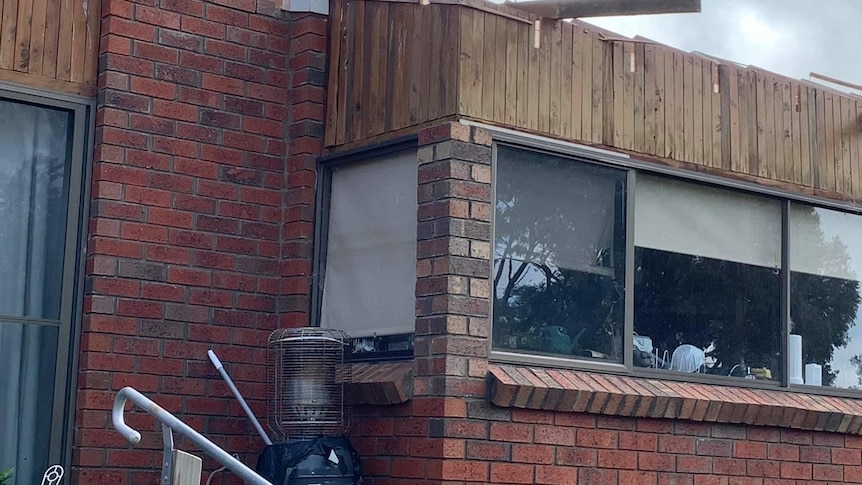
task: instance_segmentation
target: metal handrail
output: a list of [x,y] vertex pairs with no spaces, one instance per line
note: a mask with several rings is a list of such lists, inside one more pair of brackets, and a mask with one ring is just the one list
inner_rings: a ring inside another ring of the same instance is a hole
[[165,455],[163,460],[162,485],[169,485],[171,481],[171,471],[173,444],[172,430],[187,438],[203,451],[223,465],[246,482],[255,485],[274,485],[208,439],[132,387],[125,387],[118,392],[112,410],[112,422],[115,429],[128,441],[133,444],[139,443],[141,439],[140,433],[124,423],[124,410],[127,400],[131,401],[155,417],[162,425]]

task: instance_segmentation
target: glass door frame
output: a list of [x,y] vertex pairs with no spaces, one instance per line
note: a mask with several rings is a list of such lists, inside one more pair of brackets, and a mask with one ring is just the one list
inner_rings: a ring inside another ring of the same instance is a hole
[[75,404],[78,363],[78,348],[82,315],[84,268],[86,252],[89,187],[93,147],[95,99],[85,97],[39,90],[0,82],[0,99],[15,103],[23,103],[70,112],[72,121],[70,159],[68,203],[67,207],[60,309],[59,320],[51,320],[2,316],[4,322],[58,327],[57,357],[55,366],[50,445],[48,452],[48,464],[62,464],[68,471],[71,465],[75,414]]

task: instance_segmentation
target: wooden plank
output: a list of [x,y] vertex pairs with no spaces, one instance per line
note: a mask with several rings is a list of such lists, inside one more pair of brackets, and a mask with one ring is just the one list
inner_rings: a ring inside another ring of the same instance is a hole
[[530,52],[533,48],[531,42],[532,27],[521,23],[517,23],[518,46],[517,57],[518,70],[517,77],[517,109],[516,124],[520,127],[528,127],[528,118],[529,86],[528,81],[529,77],[528,72],[529,67],[528,60]]
[[429,36],[426,41],[426,50],[430,45],[430,49],[423,54],[429,58],[429,65],[428,75],[430,82],[428,86],[427,109],[427,116],[423,119],[430,120],[439,118],[444,112],[443,106],[444,96],[443,90],[445,85],[444,72],[443,50],[445,46],[446,38],[444,27],[445,9],[449,7],[436,4],[423,6],[428,10],[428,28]]
[[682,54],[683,81],[682,85],[683,95],[683,114],[684,124],[682,129],[684,154],[683,160],[689,162],[694,162],[695,135],[694,111],[693,113],[694,105],[693,99],[694,95],[693,86],[693,55]]
[[862,154],[859,150],[860,136],[859,125],[857,111],[858,100],[848,99],[848,109],[847,107],[848,122],[845,129],[850,150],[850,168],[852,184],[852,194],[855,200],[862,194],[862,165],[859,158]]
[[386,75],[384,79],[385,89],[381,94],[382,98],[383,112],[384,116],[383,121],[383,131],[392,131],[394,120],[397,101],[395,92],[397,81],[396,81],[399,59],[402,57],[399,52],[398,33],[401,29],[403,25],[403,19],[396,19],[398,14],[397,3],[392,3],[383,4],[388,7],[387,12],[387,19],[386,32],[388,32],[386,39],[386,60],[385,65],[386,71]]
[[202,469],[202,460],[198,457],[180,450],[173,450],[172,457],[173,464],[172,469],[172,479],[171,483],[174,485],[198,485],[201,483]]
[[[623,118],[621,121],[623,125],[623,142],[622,147],[629,150],[634,150],[634,99],[635,57],[634,44],[626,41],[623,45],[624,56],[623,61]],[[618,124],[621,120],[615,120]],[[616,146],[620,146],[617,142]]]
[[15,42],[17,35],[18,0],[2,0],[2,17],[0,17],[0,69],[9,70],[13,69],[14,62]]
[[[485,14],[477,9],[462,8],[462,17],[467,24],[466,28],[462,27],[462,35],[466,35],[466,41],[461,42],[462,54],[460,78],[462,87],[461,95],[461,111],[464,115],[478,118],[482,117],[483,111],[484,45],[484,36]],[[416,8],[424,8],[423,5]]]
[[571,100],[572,104],[570,116],[570,124],[571,138],[578,140],[584,140],[582,128],[582,112],[584,103],[589,104],[589,99],[583,97],[584,82],[583,65],[584,50],[583,33],[583,29],[577,25],[573,25],[572,39],[571,73],[572,78],[571,87]]
[[[57,61],[60,24],[60,8],[61,4],[60,0],[47,0],[47,11],[44,44],[44,48],[41,72],[44,77],[51,78],[55,78],[57,69]],[[98,52],[92,54],[97,57]]]
[[530,27],[528,61],[528,80],[527,127],[532,130],[537,130],[539,126],[539,57],[540,49],[535,47],[534,41],[537,34],[541,38],[540,33],[537,33],[533,27]]
[[766,83],[764,77],[761,73],[755,72],[756,94],[756,109],[757,131],[757,165],[758,171],[756,175],[764,178],[767,174],[767,166],[768,162],[766,144]]
[[633,116],[634,126],[634,133],[633,150],[644,153],[646,151],[645,128],[645,55],[644,44],[639,43],[634,46],[635,63],[634,84],[634,112]]
[[658,102],[658,93],[656,76],[657,72],[656,65],[655,45],[646,45],[643,49],[643,82],[644,138],[643,151],[652,155],[656,155],[656,117]]
[[[344,133],[344,142],[351,142],[361,138],[361,127],[363,115],[365,108],[365,100],[363,99],[364,87],[370,74],[367,61],[367,54],[369,50],[367,46],[368,31],[366,14],[365,10],[366,1],[350,2],[355,5],[355,12],[351,23],[348,27],[348,35],[353,38],[350,61],[353,65],[349,72],[351,78],[348,82],[349,88],[347,94],[347,108],[345,112],[346,122]],[[420,60],[424,57],[420,56],[414,60]],[[416,119],[422,119],[418,114]]]
[[727,65],[722,65],[719,70],[720,100],[721,122],[720,127],[721,159],[718,163],[719,167],[728,167],[732,171],[738,171],[742,169],[738,164],[739,157],[735,151],[738,146],[738,135],[734,130],[734,121],[738,131],[738,113],[734,116],[734,102],[736,99],[734,95],[733,82],[736,70],[733,66]]
[[665,106],[664,110],[665,112],[664,120],[665,138],[664,144],[665,148],[664,156],[668,158],[673,158],[676,153],[676,134],[675,136],[676,123],[675,119],[676,113],[675,69],[675,52],[668,48],[661,48],[664,59],[664,67],[665,75],[664,79],[665,89],[663,101]]
[[693,56],[692,63],[692,124],[693,133],[691,139],[693,141],[692,152],[693,157],[691,160],[694,164],[703,165],[704,161],[704,118],[703,93],[703,64],[702,59],[698,56]]
[[431,36],[434,35],[433,26],[433,10],[427,5],[423,6],[419,5],[416,9],[414,41],[415,43],[415,51],[418,58],[414,61],[419,63],[419,79],[417,80],[418,90],[417,106],[418,110],[418,121],[421,123],[431,120],[430,107],[430,94],[432,87],[431,57],[428,53],[428,47]]
[[[31,29],[31,20],[33,8],[33,0],[24,0],[18,3],[16,26],[16,36],[14,42],[14,60],[12,68],[17,71],[24,72],[29,72],[30,39]],[[80,6],[76,6],[76,11],[80,10]],[[73,81],[80,82],[80,79],[73,79]]]
[[825,120],[824,128],[825,138],[825,153],[826,157],[824,161],[826,178],[825,183],[825,190],[835,191],[836,187],[836,165],[837,156],[835,148],[834,123],[833,93],[827,90],[824,94]]
[[709,60],[703,59],[701,66],[701,88],[702,110],[703,114],[702,118],[703,144],[703,164],[710,167],[714,166],[714,162],[720,162],[719,158],[714,160],[712,155],[713,127],[712,96],[713,92],[712,85],[712,64]]
[[539,97],[538,126],[540,131],[548,133],[550,129],[550,106],[551,94],[550,90],[551,86],[551,59],[553,23],[552,21],[543,21],[541,24],[541,37],[539,53]]
[[71,60],[72,44],[71,40],[72,36],[74,19],[74,7],[77,2],[76,0],[60,0],[60,10],[59,15],[60,19],[58,39],[59,38],[57,57],[56,78],[66,80],[71,80]]
[[825,99],[826,95],[825,91],[811,88],[808,95],[814,98],[815,106],[815,118],[812,124],[813,136],[812,135],[814,157],[812,159],[812,168],[815,188],[821,189],[825,189],[827,185],[827,172],[828,160],[826,147],[827,143],[826,128],[826,120]]
[[506,115],[506,86],[508,66],[507,65],[507,35],[508,37],[507,24],[511,21],[504,17],[496,16],[496,21],[495,36],[496,40],[494,45],[495,49],[494,57],[497,71],[494,78],[493,107],[493,120],[500,122],[504,122]]
[[684,66],[685,60],[683,54],[678,52],[674,52],[674,101],[675,105],[674,122],[674,144],[675,148],[674,157],[678,160],[686,160],[685,155],[685,140],[684,136],[685,128],[685,104],[684,87]]
[[766,176],[773,181],[776,177],[777,159],[776,153],[775,106],[776,102],[775,95],[775,82],[774,77],[770,74],[765,74],[764,79],[765,108],[764,115],[765,136],[764,137],[767,163],[766,166]]
[[572,60],[573,56],[572,47],[573,49],[573,25],[569,22],[560,22],[561,28],[561,48],[560,63],[561,69],[560,88],[561,92],[560,97],[560,135],[565,138],[572,139],[572,121],[571,113],[574,112],[572,99],[573,89],[573,76],[572,72],[573,64]]
[[[592,108],[595,104],[594,98],[593,81],[595,74],[603,75],[601,73],[593,73],[593,41],[594,35],[587,29],[579,28],[578,32],[580,35],[577,40],[580,42],[579,50],[581,54],[580,74],[582,91],[581,92],[581,140],[586,141],[593,141],[593,135]],[[599,127],[599,135],[601,135],[601,127]],[[595,93],[601,93],[600,89]]]
[[549,71],[549,123],[548,128],[550,133],[556,136],[562,135],[561,126],[561,82],[562,72],[561,65],[562,43],[562,23],[564,22],[559,20],[551,22],[551,41],[548,45],[550,60]]
[[328,59],[329,67],[325,125],[326,125],[324,142],[326,146],[336,145],[338,133],[338,121],[342,118],[347,118],[339,101],[339,96],[344,97],[344,92],[340,82],[344,74],[343,64],[347,61],[342,58],[344,20],[345,0],[334,0],[331,4],[331,11],[329,28],[331,41],[330,55]]
[[70,79],[74,82],[83,82],[86,60],[86,48],[88,39],[87,30],[87,26],[88,8],[84,9],[84,2],[81,0],[75,0],[73,17],[71,42],[72,46],[70,72]]
[[773,78],[772,89],[773,95],[774,121],[775,127],[774,131],[775,149],[775,169],[773,173],[773,179],[778,180],[787,181],[786,175],[786,161],[784,145],[783,87],[783,83],[781,79]]
[[609,44],[598,39],[595,33],[592,37],[592,78],[591,87],[592,91],[591,120],[591,142],[596,143],[602,143],[605,133],[610,133],[611,107],[612,107],[610,90],[612,86],[612,50]]
[[26,86],[33,88],[70,94],[88,97],[96,97],[96,90],[95,86],[48,78],[29,74],[12,70],[0,70],[0,82],[6,82]]
[[789,84],[790,96],[790,140],[793,171],[793,181],[798,184],[802,184],[801,167],[801,134],[800,123],[801,101],[800,86],[795,83]]
[[445,39],[441,62],[443,67],[440,72],[442,93],[442,110],[438,117],[457,114],[457,98],[459,63],[459,45],[461,38],[459,16],[459,9],[443,6],[443,31],[446,35],[441,36]]
[[841,116],[841,122],[840,126],[842,155],[841,159],[842,175],[842,183],[840,186],[840,192],[846,195],[855,194],[852,182],[851,133],[855,128],[855,109],[851,110],[851,101],[849,97],[845,96],[840,96]]
[[[712,147],[711,148],[713,164],[718,167],[721,162],[722,158],[721,136],[720,132],[722,123],[722,116],[720,104],[720,93],[716,90],[720,90],[718,64],[716,63],[711,63],[709,69],[709,93],[711,104],[712,123],[710,128],[711,132]],[[723,168],[730,170],[729,166]]]
[[622,148],[625,146],[624,139],[624,114],[625,110],[624,99],[625,67],[625,51],[623,43],[618,41],[612,42],[613,76],[613,87],[612,91],[613,109],[613,117],[606,122],[613,127],[611,141],[607,144]]
[[654,154],[658,156],[664,156],[665,152],[666,127],[665,124],[665,111],[667,103],[665,97],[665,75],[666,71],[665,66],[665,55],[662,48],[657,46],[647,46],[654,47],[655,65],[655,148]]
[[[363,138],[380,134],[385,131],[386,109],[385,105],[389,58],[388,53],[390,34],[389,30],[388,5],[382,2],[368,2],[366,9],[371,13],[370,31],[371,35],[371,43],[369,47],[370,75],[368,85],[366,89],[368,93],[365,114],[365,129],[362,134]],[[442,72],[440,58],[442,51],[441,35],[432,35],[432,72]],[[429,102],[431,106],[432,115],[436,118],[442,103],[439,82],[436,89],[432,90]]]
[[506,21],[506,35],[505,39],[506,53],[505,99],[504,119],[503,120],[508,126],[515,126],[517,119],[517,91],[518,87],[517,83],[518,69],[518,50],[519,38],[518,33],[521,23],[513,21]]
[[359,57],[356,53],[356,41],[358,36],[354,34],[357,23],[357,6],[359,2],[345,2],[345,12],[342,18],[342,26],[340,34],[342,38],[340,50],[344,53],[344,59],[338,70],[338,89],[340,93],[338,100],[337,130],[335,134],[335,144],[340,145],[350,140],[347,134],[348,125],[352,125],[352,121],[355,104],[354,97],[357,87],[353,84],[356,62]]
[[746,114],[747,122],[748,152],[749,174],[757,176],[760,172],[758,145],[759,138],[758,133],[757,100],[757,90],[756,73],[750,70],[745,70],[743,80],[745,84],[745,89],[749,97],[749,101]]
[[855,151],[853,155],[853,174],[856,191],[854,195],[858,199],[862,194],[862,101],[856,100],[854,108],[855,119],[852,128],[854,129],[853,134],[853,144]]
[[732,67],[731,74],[724,84],[720,86],[721,91],[728,90],[730,94],[730,115],[731,136],[734,146],[731,150],[732,156],[732,170],[739,173],[749,173],[750,167],[748,157],[749,150],[748,145],[748,139],[750,127],[747,113],[751,99],[744,72]]
[[397,46],[395,54],[397,66],[395,72],[396,77],[393,120],[393,129],[399,129],[411,125],[410,106],[410,75],[412,60],[410,56],[411,38],[414,27],[414,10],[418,6],[411,4],[398,4],[395,24],[397,28]]
[[800,109],[799,118],[800,140],[800,178],[801,184],[811,187],[813,185],[811,165],[813,159],[812,154],[812,146],[811,133],[814,127],[810,124],[814,115],[814,99],[809,94],[810,89],[805,86],[800,86]]
[[30,0],[32,7],[32,12],[30,20],[29,61],[27,72],[38,76],[42,76],[42,65],[44,57],[45,41],[45,34],[47,18],[47,0]]
[[96,84],[98,66],[98,61],[101,12],[101,1],[88,1],[88,9],[86,27],[86,48],[84,62],[83,82],[90,84]]
[[779,141],[783,146],[783,171],[782,180],[798,183],[798,179],[794,177],[795,171],[795,167],[793,158],[792,139],[792,120],[791,116],[792,104],[792,99],[789,81],[783,80],[780,84],[780,90],[782,97],[781,107],[782,113],[781,131]]
[[496,30],[497,24],[495,15],[486,13],[481,14],[484,19],[482,83],[482,118],[486,120],[494,120],[494,107],[495,75],[502,73],[496,64]]

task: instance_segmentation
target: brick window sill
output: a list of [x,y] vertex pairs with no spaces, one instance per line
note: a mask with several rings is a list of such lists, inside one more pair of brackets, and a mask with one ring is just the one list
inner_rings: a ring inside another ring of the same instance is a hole
[[352,381],[346,385],[345,396],[349,404],[392,405],[406,402],[413,397],[413,360],[409,361],[378,363],[358,363],[351,366]]
[[745,424],[862,435],[862,399],[796,393],[783,390],[768,390],[611,375],[585,371],[540,369],[531,367],[507,365],[490,365],[488,376],[490,401],[497,406],[568,412],[583,412],[619,416],[663,418],[709,422]]

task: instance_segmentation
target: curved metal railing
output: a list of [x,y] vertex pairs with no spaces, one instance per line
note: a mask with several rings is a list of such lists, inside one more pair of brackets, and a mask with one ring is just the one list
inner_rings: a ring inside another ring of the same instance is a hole
[[162,425],[164,448],[162,472],[162,485],[170,485],[172,478],[171,472],[172,465],[173,441],[172,430],[177,432],[191,441],[209,455],[246,482],[253,485],[273,485],[254,471],[208,439],[132,387],[125,387],[118,392],[112,410],[112,422],[115,429],[128,441],[133,444],[139,443],[141,439],[140,433],[124,423],[124,409],[127,401],[131,401],[155,417]]

